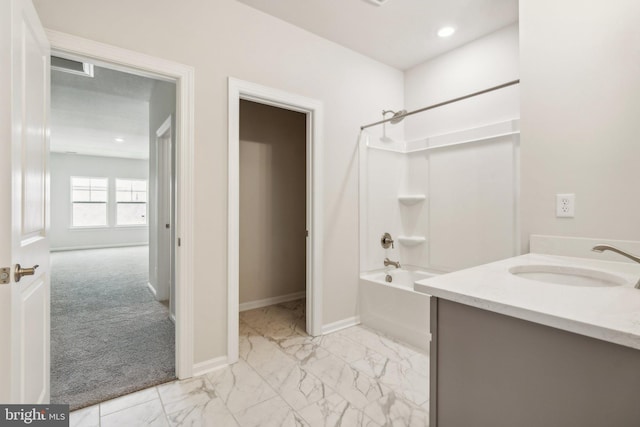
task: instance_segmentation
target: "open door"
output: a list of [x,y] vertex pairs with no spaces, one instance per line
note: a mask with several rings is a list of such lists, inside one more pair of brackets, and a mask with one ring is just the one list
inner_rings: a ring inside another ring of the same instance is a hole
[[170,300],[170,313],[174,314],[173,278],[172,239],[174,225],[173,221],[172,186],[172,138],[171,117],[169,117],[156,132],[155,195],[153,202],[155,211],[156,225],[155,261],[156,269],[156,298],[161,301]]
[[49,402],[49,332],[50,280],[48,224],[49,220],[48,167],[50,67],[50,46],[36,12],[30,0],[10,0],[2,2],[0,9],[0,29],[2,33],[0,99],[0,130],[2,137],[0,152],[0,193],[2,200],[0,212],[0,237],[2,241],[0,252],[0,266],[11,269],[0,276],[9,282],[0,286],[0,305],[4,311],[3,320],[9,320],[8,324],[0,325],[1,338],[7,338],[1,356],[3,373],[2,396],[14,403],[40,404]]

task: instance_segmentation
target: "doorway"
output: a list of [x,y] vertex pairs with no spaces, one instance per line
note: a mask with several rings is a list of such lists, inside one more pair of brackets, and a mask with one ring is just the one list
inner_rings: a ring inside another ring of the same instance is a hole
[[322,197],[321,153],[322,139],[322,105],[319,101],[248,82],[229,78],[229,164],[228,241],[228,336],[227,363],[235,363],[238,359],[239,336],[240,250],[240,104],[242,100],[304,114],[305,123],[306,188],[305,241],[306,254],[305,293],[306,297],[305,310],[306,314],[305,329],[306,333],[313,336],[322,335],[321,313],[322,309],[321,297],[322,283]]
[[194,303],[193,299],[194,287],[194,218],[195,214],[194,201],[194,107],[194,69],[186,65],[55,31],[46,31],[53,54],[71,59],[82,60],[87,59],[96,64],[101,64],[114,69],[124,68],[134,70],[136,74],[176,83],[176,107],[174,135],[175,141],[175,187],[176,211],[174,233],[176,239],[175,262],[175,358],[176,376],[180,379],[192,377],[194,370]]
[[[306,295],[306,115],[302,113],[246,100],[240,100],[240,149],[239,154],[240,172],[240,238],[239,293],[240,321],[251,324],[257,331],[270,338],[276,332],[280,337],[285,330],[293,334],[306,334],[305,299]],[[278,312],[289,306],[296,306],[295,316],[284,316]],[[265,321],[262,317],[268,317],[272,321]],[[274,317],[290,317],[281,319]]]
[[[170,120],[157,145],[155,130],[168,112],[175,116],[175,84],[93,64],[54,56],[52,60],[51,143],[50,148],[51,214],[50,239],[52,252],[51,297],[51,397],[53,402],[70,404],[72,410],[175,379],[175,327],[170,319],[171,257],[157,256],[171,253],[172,238],[164,229],[171,226],[172,145]],[[170,266],[158,274],[157,265]]]

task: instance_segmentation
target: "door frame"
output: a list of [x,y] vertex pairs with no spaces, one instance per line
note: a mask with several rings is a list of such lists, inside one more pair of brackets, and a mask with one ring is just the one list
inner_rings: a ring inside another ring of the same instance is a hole
[[181,379],[193,376],[194,344],[193,294],[194,290],[194,119],[194,71],[193,67],[156,57],[56,31],[45,30],[51,45],[52,54],[62,55],[66,58],[79,60],[88,59],[97,65],[104,65],[110,68],[153,78],[174,82],[176,86],[176,136],[177,152],[176,243],[175,254],[176,282],[175,286],[176,334],[175,340],[176,376]]
[[228,223],[227,246],[228,270],[228,341],[227,355],[228,363],[234,363],[238,360],[239,346],[239,195],[239,150],[240,100],[247,100],[306,114],[306,173],[307,177],[306,192],[306,225],[308,230],[306,264],[306,330],[311,336],[322,335],[322,250],[323,246],[322,219],[322,150],[323,106],[321,101],[230,77],[228,81]]

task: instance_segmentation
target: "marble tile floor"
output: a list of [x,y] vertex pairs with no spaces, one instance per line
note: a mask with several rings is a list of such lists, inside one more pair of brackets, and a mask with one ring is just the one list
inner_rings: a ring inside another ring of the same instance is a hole
[[240,360],[235,364],[201,376],[160,385],[71,413],[71,427],[152,426],[213,426],[217,427],[298,426],[342,426],[347,427],[368,426],[428,426],[428,401],[429,397],[428,356],[421,351],[395,341],[363,326],[356,326],[318,337],[310,337],[305,332],[304,299],[240,313]]

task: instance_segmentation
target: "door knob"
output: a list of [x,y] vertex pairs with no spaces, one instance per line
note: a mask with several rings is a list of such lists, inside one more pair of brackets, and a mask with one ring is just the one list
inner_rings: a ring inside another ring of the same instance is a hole
[[35,271],[39,266],[40,265],[35,265],[31,268],[23,268],[19,265],[21,264],[16,264],[14,274],[14,278],[15,282],[19,282],[22,277],[25,276],[35,275]]

